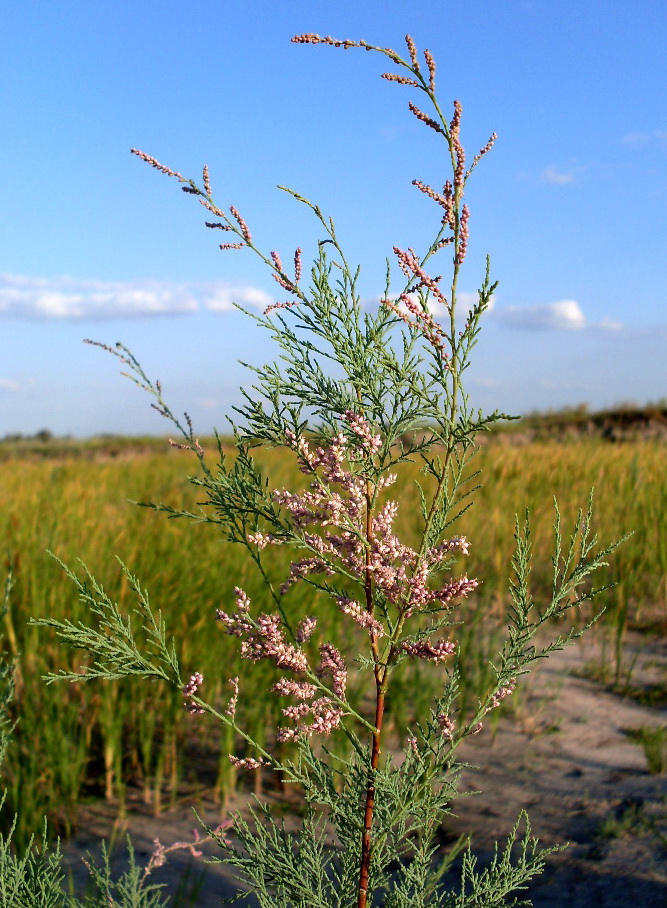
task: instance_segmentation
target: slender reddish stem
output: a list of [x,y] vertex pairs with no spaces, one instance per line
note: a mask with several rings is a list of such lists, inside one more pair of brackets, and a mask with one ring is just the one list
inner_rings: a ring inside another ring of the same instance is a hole
[[374,774],[379,764],[385,696],[385,692],[382,684],[378,682],[377,691],[375,721],[376,731],[373,735],[373,740],[370,769],[364,813],[364,824],[358,896],[357,908],[366,908],[371,852],[371,833],[375,801],[375,793]]
[[[371,639],[371,647],[375,664],[374,670],[376,687],[375,730],[372,737],[372,749],[364,812],[364,826],[363,830],[357,908],[366,908],[371,854],[372,827],[375,802],[375,785],[374,778],[379,762],[386,690],[387,673],[379,663],[379,650],[376,633],[372,631],[370,635]],[[365,590],[366,608],[369,613],[373,613],[373,599],[370,546],[373,538],[371,495],[370,482],[366,484],[366,536],[368,543],[365,560],[366,565]]]

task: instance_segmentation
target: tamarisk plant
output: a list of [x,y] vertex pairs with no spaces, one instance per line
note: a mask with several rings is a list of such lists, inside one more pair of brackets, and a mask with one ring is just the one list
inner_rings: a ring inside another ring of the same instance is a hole
[[[207,166],[201,186],[136,148],[132,151],[195,197],[211,217],[205,226],[228,234],[222,250],[247,250],[263,259],[285,296],[260,315],[248,313],[278,343],[280,361],[253,369],[254,383],[234,412],[235,457],[229,458],[218,438],[219,463],[212,468],[187,416],[180,422],[165,401],[160,383],[150,380],[133,354],[121,344],[105,348],[120,358],[129,377],[155,397],[153,406],[176,426],[181,438],[171,442],[194,453],[201,471],[191,479],[206,497],[200,512],[179,511],[165,504],[149,505],[170,515],[214,524],[228,541],[245,547],[264,582],[265,598],[258,609],[238,586],[233,607],[214,612],[225,632],[238,637],[243,658],[273,662],[278,674],[268,694],[282,699],[284,724],[275,731],[275,742],[292,742],[288,749],[259,745],[238,724],[239,678],[230,678],[230,700],[224,705],[206,699],[206,679],[192,665],[189,680],[182,675],[175,646],[137,579],[128,572],[144,640],[93,578],[69,573],[100,624],[94,627],[42,618],[36,623],[54,627],[65,643],[87,650],[95,659],[83,674],[64,671],[46,678],[77,681],[138,675],[179,685],[191,714],[209,713],[232,728],[245,749],[229,756],[237,768],[279,772],[304,795],[304,815],[299,832],[288,832],[261,802],[249,822],[236,817],[232,844],[219,837],[226,860],[264,906],[308,906],[317,908],[517,905],[519,894],[553,849],[539,847],[524,813],[489,865],[479,870],[469,842],[438,853],[437,830],[452,810],[461,768],[458,750],[538,660],[576,640],[582,627],[544,635],[545,626],[597,595],[588,580],[615,546],[600,549],[592,529],[592,498],[564,541],[556,508],[552,600],[536,604],[529,591],[530,535],[528,520],[517,522],[508,634],[493,666],[495,682],[468,715],[458,706],[461,678],[456,632],[460,619],[456,607],[479,583],[458,570],[471,545],[450,529],[470,503],[475,438],[504,415],[473,410],[461,383],[495,287],[488,265],[477,299],[462,325],[457,316],[457,287],[469,240],[469,209],[464,199],[467,182],[496,139],[495,133],[468,165],[460,136],[462,108],[457,100],[449,120],[436,97],[436,64],[428,49],[421,64],[413,39],[407,36],[407,60],[389,48],[307,34],[294,37],[294,43],[365,49],[385,56],[398,70],[382,77],[421,93],[429,112],[409,101],[410,112],[442,142],[451,171],[441,190],[414,179],[413,183],[439,207],[434,239],[423,251],[393,247],[403,288],[392,294],[389,261],[384,294],[376,312],[363,307],[358,288],[359,270],[348,264],[331,219],[296,191],[285,190],[311,210],[322,232],[308,285],[303,279],[301,248],[288,270],[277,251],[262,252],[237,207],[221,208],[214,200]],[[442,687],[427,716],[406,730],[400,756],[387,752],[386,706],[393,679],[407,660],[422,660],[442,677]],[[372,699],[348,696],[350,645],[318,637],[318,614],[294,615],[289,594],[295,584],[308,584],[319,602],[328,599],[349,621],[346,637],[361,648],[352,656]],[[408,462],[422,465],[420,537],[412,547],[397,537],[393,525],[400,503],[388,497],[397,472]],[[257,446],[283,447],[309,481],[306,490],[273,489],[252,455]],[[265,552],[278,545],[295,552],[287,576],[274,577]],[[431,263],[438,253],[450,253],[451,279],[435,275]],[[448,890],[442,877],[462,852],[460,883]],[[347,757],[335,751],[336,734],[348,739]]]

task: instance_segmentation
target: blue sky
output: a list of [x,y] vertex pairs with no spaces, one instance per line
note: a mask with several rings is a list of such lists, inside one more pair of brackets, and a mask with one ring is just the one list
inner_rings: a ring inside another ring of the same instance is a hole
[[487,252],[500,285],[470,372],[469,390],[476,404],[515,413],[587,403],[593,408],[667,398],[667,226],[667,93],[664,88],[667,5],[661,0],[576,0],[468,0],[464,3],[378,0],[285,2],[25,0],[5,5],[0,43],[0,113],[4,137],[0,147],[0,435],[49,429],[60,434],[165,432],[168,428],[106,354],[81,342],[86,337],[129,345],[151,376],[160,378],[173,410],[188,410],[201,434],[225,425],[225,415],[249,376],[236,364],[239,358],[259,363],[274,357],[269,340],[230,305],[233,300],[260,307],[274,298],[275,283],[249,252],[220,252],[197,201],[128,152],[135,146],[197,180],[207,162],[218,206],[237,205],[261,247],[290,258],[296,245],[313,254],[319,234],[310,216],[275,186],[284,183],[315,201],[333,218],[349,259],[362,263],[362,291],[369,300],[379,295],[391,246],[424,248],[437,224],[438,210],[410,184],[414,177],[438,186],[446,177],[438,142],[407,111],[411,90],[380,80],[384,58],[361,51],[292,45],[291,35],[308,31],[403,48],[406,31],[436,56],[440,100],[463,102],[463,141],[472,156],[494,130],[500,138],[468,184],[472,236],[460,289],[473,294],[480,282]]

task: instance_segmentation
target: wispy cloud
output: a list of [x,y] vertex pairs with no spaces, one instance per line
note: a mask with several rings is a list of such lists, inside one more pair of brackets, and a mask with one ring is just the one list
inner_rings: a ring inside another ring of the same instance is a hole
[[513,328],[538,331],[553,330],[579,331],[585,329],[618,330],[622,328],[622,323],[609,319],[605,319],[594,323],[587,320],[577,300],[561,300],[558,301],[530,306],[507,306],[495,309],[494,314],[495,319]]
[[19,382],[13,379],[3,378],[0,377],[0,391],[14,392],[19,391],[21,386]]
[[656,129],[651,131],[630,133],[621,137],[621,141],[624,145],[637,148],[657,144],[667,144],[667,130]]
[[[467,315],[468,311],[472,310],[479,303],[479,295],[477,291],[459,291],[457,294],[458,313]],[[487,305],[486,314],[490,313],[495,308],[496,299],[493,294],[489,300]]]
[[232,309],[233,302],[255,308],[264,308],[274,300],[263,291],[250,285],[237,287],[220,283],[180,283],[165,281],[143,281],[109,282],[93,280],[81,280],[67,277],[45,278],[0,273],[0,317],[67,320],[132,318],[196,312],[203,306],[213,311],[222,312]]
[[209,290],[204,292],[203,301],[204,305],[211,310],[219,312],[234,310],[234,303],[246,307],[254,308],[263,310],[268,306],[275,302],[274,298],[261,289],[250,286],[230,286],[218,284],[210,286]]
[[539,173],[539,181],[557,185],[564,185],[574,183],[576,179],[577,169],[571,169],[567,171],[561,170],[552,166],[545,168]]

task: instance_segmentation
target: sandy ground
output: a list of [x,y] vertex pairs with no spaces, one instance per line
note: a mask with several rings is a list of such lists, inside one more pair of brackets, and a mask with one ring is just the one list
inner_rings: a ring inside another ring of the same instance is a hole
[[[456,804],[459,814],[443,831],[443,839],[472,831],[475,850],[482,862],[491,854],[495,839],[504,840],[523,807],[529,812],[534,833],[544,845],[569,842],[567,851],[551,856],[547,869],[527,893],[537,908],[621,908],[660,908],[667,905],[667,775],[650,775],[644,750],[626,735],[629,728],[667,726],[667,703],[645,708],[634,698],[615,695],[599,683],[580,676],[583,668],[598,657],[594,644],[581,642],[545,662],[517,696],[514,715],[500,720],[495,735],[489,728],[471,739],[463,756],[477,767],[463,775],[463,789],[483,792]],[[87,849],[96,850],[99,839],[114,834],[117,841],[129,830],[141,862],[146,862],[156,835],[165,844],[190,838],[195,822],[190,807],[184,803],[156,820],[138,805],[127,821],[119,825],[109,804],[86,810],[77,836],[63,847],[75,881],[82,879],[81,853]],[[167,882],[174,893],[184,873],[189,875],[175,905],[205,908],[221,905],[220,895],[233,895],[237,888],[225,867],[192,860],[186,852],[174,852],[165,868],[153,874],[156,882]],[[638,658],[632,676],[632,686],[661,685],[667,691],[667,640],[637,638],[628,643],[626,659]],[[214,826],[221,820],[219,810],[202,800],[199,808],[203,818]],[[123,847],[117,847],[114,860],[122,867]],[[233,806],[243,808],[246,799],[239,797]],[[242,904],[256,905],[252,898]]]

